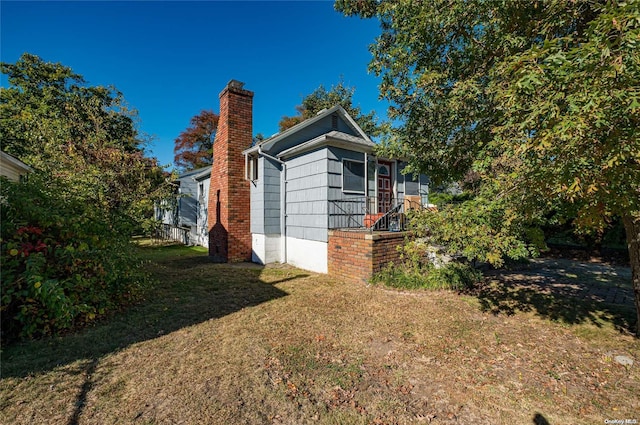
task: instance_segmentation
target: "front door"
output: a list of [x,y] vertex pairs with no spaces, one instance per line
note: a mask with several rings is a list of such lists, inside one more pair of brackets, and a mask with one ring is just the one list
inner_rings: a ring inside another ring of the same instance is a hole
[[392,205],[393,191],[391,175],[391,162],[379,162],[378,164],[378,177],[377,181],[378,189],[378,213],[387,213],[391,209]]

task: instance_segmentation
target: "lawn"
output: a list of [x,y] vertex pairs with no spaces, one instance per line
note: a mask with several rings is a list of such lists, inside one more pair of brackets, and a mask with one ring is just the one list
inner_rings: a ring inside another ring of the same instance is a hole
[[[202,249],[171,246],[141,248],[158,283],[142,302],[75,334],[12,345],[2,353],[2,378],[0,382],[0,424],[309,424],[597,424],[609,419],[640,419],[640,343],[627,332],[634,313],[624,306],[540,287],[535,273],[495,274],[474,293],[403,291],[340,282],[325,276],[290,268],[211,264]],[[577,267],[566,272],[564,289],[594,279],[587,270]],[[596,281],[601,286],[621,284],[608,275]],[[618,355],[635,361],[631,366],[616,362]]]

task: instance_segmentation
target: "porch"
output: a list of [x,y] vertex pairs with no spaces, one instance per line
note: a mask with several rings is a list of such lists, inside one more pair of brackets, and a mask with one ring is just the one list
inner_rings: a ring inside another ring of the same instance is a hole
[[371,196],[361,196],[349,197],[337,200],[330,200],[328,213],[329,217],[328,229],[345,229],[367,231],[371,233],[378,231],[385,231],[396,232],[405,231],[407,227],[407,212],[424,208],[426,198],[421,195],[409,195],[395,198],[382,198]]
[[409,235],[407,215],[409,211],[423,208],[423,197],[416,195],[393,198],[389,197],[382,198],[367,196],[358,196],[329,201],[328,264],[328,274],[346,281],[359,282],[366,282],[390,263],[397,263],[401,260],[398,249]]
[[406,231],[393,232],[385,231],[371,231],[367,229],[338,229],[329,231],[327,255],[329,275],[345,281],[364,283],[390,263],[398,263],[400,259],[400,253],[398,249],[409,235]]

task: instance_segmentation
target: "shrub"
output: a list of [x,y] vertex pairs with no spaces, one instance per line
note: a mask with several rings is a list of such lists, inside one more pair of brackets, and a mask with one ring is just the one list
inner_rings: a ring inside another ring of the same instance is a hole
[[437,268],[431,268],[427,276],[428,287],[436,289],[447,289],[462,290],[470,287],[479,281],[482,277],[481,272],[466,264],[454,262],[450,262],[443,267]]
[[425,210],[411,215],[412,227],[418,234],[428,237],[430,243],[444,246],[449,254],[465,256],[471,262],[486,262],[495,267],[501,267],[507,259],[515,260],[537,255],[540,249],[544,249],[544,237],[540,230],[530,226],[518,216],[517,212],[505,204],[504,200],[494,196],[477,196],[462,202],[444,205],[437,211]]
[[401,265],[396,265],[390,262],[387,266],[377,273],[371,278],[371,282],[375,284],[382,284],[386,286],[396,288],[411,289],[426,288],[428,283],[425,274],[416,271]]
[[427,289],[436,290],[441,289],[458,290],[462,290],[470,287],[482,278],[482,274],[470,266],[462,263],[451,262],[442,267],[438,268],[431,265],[418,269],[401,265],[390,264],[378,273],[373,276],[372,283],[383,284],[389,287],[407,289]]
[[37,175],[32,175],[27,183],[18,184],[1,180],[1,232],[0,257],[2,268],[1,322],[3,343],[17,338],[36,337],[54,333],[86,323],[136,297],[147,281],[129,239],[130,235],[122,229],[127,227],[93,206],[77,202],[51,179],[45,181]]
[[451,261],[438,268],[432,261],[441,264],[441,262],[433,259],[433,246],[428,245],[428,238],[412,238],[397,248],[400,254],[400,264],[391,263],[371,278],[372,283],[380,283],[390,287],[408,289],[440,289],[461,290],[471,286],[482,278],[481,272],[466,264]]
[[89,321],[133,297],[144,280],[130,241],[131,234],[153,213],[153,202],[166,196],[171,188],[156,160],[145,156],[145,140],[136,127],[137,114],[127,106],[123,95],[113,87],[91,86],[70,68],[58,63],[50,63],[26,52],[15,64],[0,63],[0,71],[7,77],[9,86],[0,90],[0,135],[4,151],[19,158],[35,170],[25,185],[2,182],[1,242],[2,278],[3,288],[1,305],[3,341],[18,336],[36,336],[59,331]]

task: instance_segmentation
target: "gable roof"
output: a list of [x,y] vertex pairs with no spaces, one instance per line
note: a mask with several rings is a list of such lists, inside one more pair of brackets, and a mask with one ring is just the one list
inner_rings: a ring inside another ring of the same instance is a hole
[[[296,133],[306,128],[311,126],[329,116],[336,112],[344,121],[359,137],[336,131],[333,131],[324,135],[325,136],[331,133],[339,133],[345,136],[345,140],[356,142],[358,144],[363,144],[375,146],[368,136],[342,106],[338,104],[328,109],[323,110],[314,116],[267,139],[244,151],[243,154],[253,153],[259,150],[269,151],[279,142]],[[315,137],[312,141],[319,139]],[[294,148],[286,149],[289,151]],[[301,144],[306,144],[309,142],[305,142]]]
[[200,181],[211,177],[212,167],[207,167],[199,170],[202,170],[198,173],[193,175],[192,178],[193,179],[197,181]]
[[281,152],[277,155],[279,158],[283,158],[301,153],[321,145],[327,144],[338,147],[370,153],[374,150],[375,144],[369,140],[365,139],[338,131],[332,131],[292,147]]
[[192,181],[201,179],[204,177],[210,176],[211,172],[211,166],[208,166],[184,172],[176,177],[175,181],[178,185],[182,181]]

